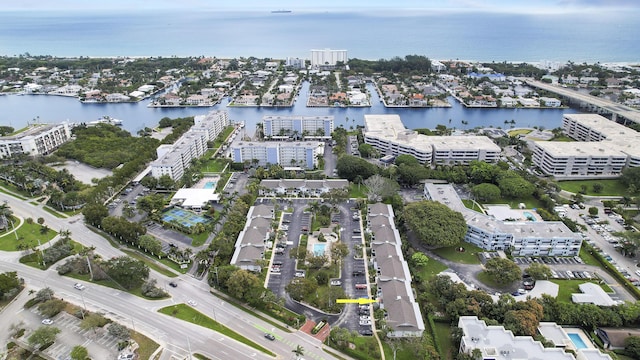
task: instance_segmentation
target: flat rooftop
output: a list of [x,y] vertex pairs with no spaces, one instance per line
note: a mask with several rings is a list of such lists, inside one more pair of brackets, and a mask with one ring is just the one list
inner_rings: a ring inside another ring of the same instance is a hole
[[535,144],[552,156],[561,158],[570,157],[617,157],[626,158],[627,154],[619,150],[619,145],[611,143],[608,139],[600,142],[574,142],[548,141],[536,141]]
[[437,150],[472,150],[501,151],[500,147],[494,143],[492,140],[485,136],[462,135],[456,136],[431,136],[420,134],[413,130],[405,128],[399,115],[376,115],[365,115],[365,136],[378,138],[406,145],[416,149]]

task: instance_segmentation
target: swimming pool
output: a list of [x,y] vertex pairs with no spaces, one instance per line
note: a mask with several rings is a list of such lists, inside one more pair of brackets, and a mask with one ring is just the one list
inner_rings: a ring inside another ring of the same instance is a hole
[[536,219],[534,215],[530,212],[526,211],[523,212],[524,216],[528,219],[526,220],[532,221],[536,221]]
[[314,256],[321,256],[325,255],[326,248],[326,244],[320,243],[318,244],[314,244],[313,246],[313,250]]
[[575,333],[569,333],[567,334],[577,349],[584,349],[588,348],[584,341],[582,339],[579,334]]
[[203,187],[205,189],[215,189],[217,184],[217,182],[213,181],[209,181],[205,183]]

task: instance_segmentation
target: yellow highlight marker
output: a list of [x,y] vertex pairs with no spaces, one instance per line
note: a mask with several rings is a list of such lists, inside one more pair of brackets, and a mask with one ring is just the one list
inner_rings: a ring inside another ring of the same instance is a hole
[[357,299],[336,299],[336,303],[341,304],[356,303],[360,305],[362,305],[374,303],[378,301],[374,299],[364,298],[361,298]]

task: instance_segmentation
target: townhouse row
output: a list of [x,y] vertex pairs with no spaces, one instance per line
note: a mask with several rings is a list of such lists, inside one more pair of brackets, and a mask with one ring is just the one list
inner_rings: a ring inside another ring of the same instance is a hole
[[244,228],[239,234],[234,246],[235,248],[230,264],[238,267],[241,269],[254,272],[260,272],[262,268],[261,262],[264,258],[265,247],[270,236],[273,231],[272,223],[275,217],[275,210],[273,206],[261,204],[262,205],[251,206],[247,215],[247,220]]
[[394,223],[394,214],[391,205],[378,203],[368,206],[367,227],[371,237],[371,261],[375,270],[375,283],[380,306],[386,313],[386,324],[390,329],[387,336],[394,338],[411,337],[421,337],[425,327],[421,312],[411,287],[411,274],[402,253],[400,235]]

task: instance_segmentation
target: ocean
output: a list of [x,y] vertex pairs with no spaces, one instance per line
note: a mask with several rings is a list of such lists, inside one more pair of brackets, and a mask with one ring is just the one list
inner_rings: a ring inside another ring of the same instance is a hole
[[[415,54],[443,60],[454,59],[488,61],[567,62],[640,62],[640,24],[637,20],[640,10],[621,13],[539,15],[412,11],[399,9],[391,12],[374,11],[342,12],[295,12],[284,14],[273,14],[269,12],[158,11],[144,12],[77,12],[0,11],[0,55],[11,56],[23,54],[79,57],[146,56],[214,56],[219,58],[250,57],[283,59],[287,57],[309,58],[311,49],[347,49],[349,58],[378,59]],[[245,122],[250,130],[264,115],[279,114],[302,115],[335,115],[336,127],[342,123],[347,127],[362,124],[364,114],[398,113],[408,128],[431,127],[442,124],[452,127],[505,126],[504,121],[514,119],[517,126],[541,126],[548,128],[560,126],[562,114],[573,110],[493,109],[466,109],[452,100],[453,107],[442,109],[387,109],[375,100],[371,108],[355,108],[339,109],[304,107],[305,98],[303,93],[294,107],[285,109],[253,108],[227,108],[223,103],[213,109],[228,109],[233,120]],[[203,114],[212,109],[202,108],[155,109],[146,108],[146,102],[135,104],[81,104],[75,99],[46,96],[0,96],[0,124],[19,128],[33,121],[54,123],[62,121],[85,122],[107,115],[124,120],[124,128],[134,133],[145,126],[154,126],[163,117],[179,117]]]
[[640,10],[633,11],[580,14],[505,14],[407,10],[400,9],[396,11],[322,12],[295,12],[284,14],[273,14],[269,12],[235,11],[220,12],[191,10],[175,11],[94,12],[80,11],[72,12],[0,11],[0,55],[17,55],[21,54],[67,56],[195,56],[279,58],[294,57],[309,58],[311,49],[347,49],[349,58],[376,59],[416,54],[439,60],[456,59],[487,61],[512,61],[632,62],[640,62],[640,24],[637,20]]

